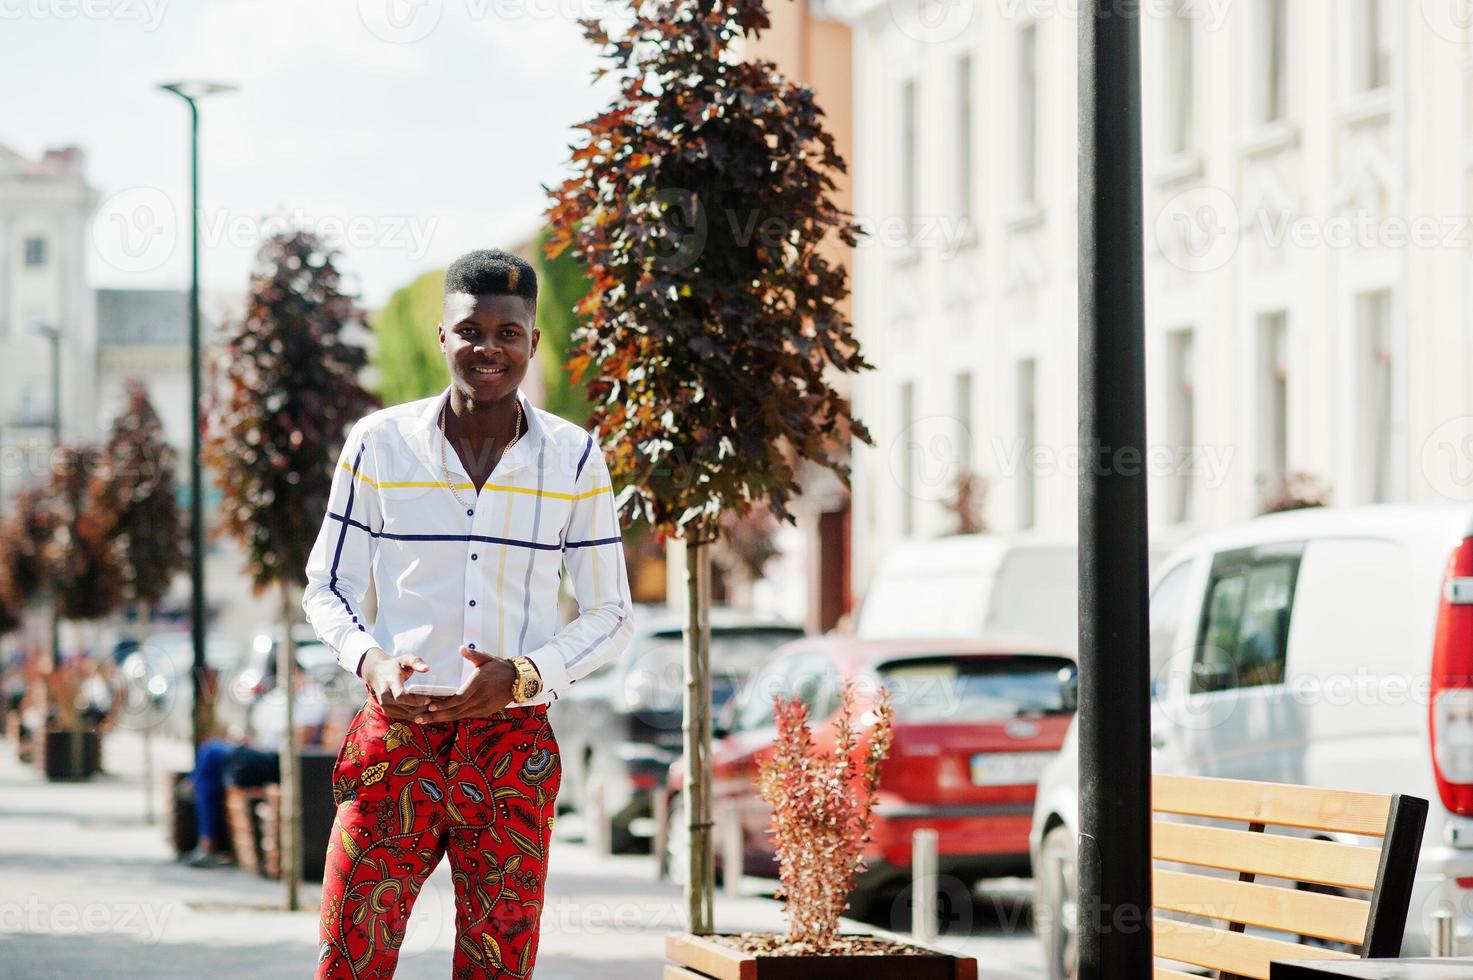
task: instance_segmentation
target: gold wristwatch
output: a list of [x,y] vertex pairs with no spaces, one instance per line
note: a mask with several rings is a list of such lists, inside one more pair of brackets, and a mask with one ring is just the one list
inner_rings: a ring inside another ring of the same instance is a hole
[[542,680],[540,674],[527,656],[517,656],[510,661],[516,670],[516,677],[512,686],[512,699],[514,703],[524,704],[538,697],[542,691]]

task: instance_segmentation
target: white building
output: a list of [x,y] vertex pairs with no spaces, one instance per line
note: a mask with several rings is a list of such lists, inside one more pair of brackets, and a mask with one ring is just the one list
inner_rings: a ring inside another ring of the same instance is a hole
[[[1335,503],[1473,498],[1473,334],[1468,325],[1473,248],[1468,199],[1473,165],[1473,36],[1437,4],[1369,0],[1167,0],[1142,7],[1150,530],[1161,544],[1260,512],[1287,474],[1308,473],[1331,489]],[[986,518],[992,531],[1070,538],[1077,525],[1076,48],[1078,3],[903,0],[842,0],[854,31],[856,212],[874,232],[856,256],[856,321],[874,370],[857,383],[856,410],[876,435],[876,448],[856,446],[855,585],[861,595],[877,560],[899,539],[950,531],[945,499],[960,468],[971,466],[989,481]]]
[[0,448],[0,503],[31,478],[41,479],[32,472],[49,442],[52,416],[52,347],[40,328],[59,331],[61,358],[61,420],[64,439],[90,439],[96,436],[96,347],[95,304],[84,274],[89,225],[98,198],[84,176],[84,154],[75,147],[49,150],[36,162],[0,145]]

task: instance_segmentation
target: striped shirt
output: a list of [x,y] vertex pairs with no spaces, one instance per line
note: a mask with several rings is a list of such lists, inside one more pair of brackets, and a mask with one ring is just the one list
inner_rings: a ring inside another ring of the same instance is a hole
[[[437,423],[450,387],[440,395],[376,411],[352,426],[335,471],[327,512],[309,558],[303,605],[308,621],[346,669],[357,673],[367,651],[377,646],[392,656],[418,655],[431,669],[415,678],[421,683],[457,687],[475,669],[458,651],[463,644],[499,657],[528,656],[542,675],[544,690],[532,703],[550,703],[565,687],[626,650],[633,632],[632,601],[608,469],[590,434],[564,419],[531,406],[520,392],[525,422],[524,435],[504,454],[478,494],[455,450],[445,443]],[[579,610],[577,617],[559,629],[558,595],[564,568]],[[361,611],[371,574],[377,590],[377,615],[370,624]],[[468,506],[460,504],[445,481],[441,447],[451,480]]]

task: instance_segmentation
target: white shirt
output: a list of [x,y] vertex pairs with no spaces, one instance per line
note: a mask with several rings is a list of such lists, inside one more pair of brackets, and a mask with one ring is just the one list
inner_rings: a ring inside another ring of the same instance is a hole
[[[431,669],[416,676],[421,683],[457,687],[475,668],[458,652],[462,644],[498,657],[529,656],[543,679],[543,692],[530,703],[550,703],[565,687],[626,650],[634,629],[628,576],[606,460],[588,432],[556,415],[534,408],[519,391],[526,431],[502,456],[478,495],[454,448],[445,444],[436,422],[451,389],[440,395],[376,411],[354,424],[344,445],[329,496],[328,511],[309,558],[303,605],[308,621],[346,669],[357,673],[366,652],[377,646],[393,656],[418,655]],[[559,630],[558,591],[566,567],[580,614]],[[378,609],[372,624],[361,614],[371,574],[377,589]],[[441,447],[451,479],[469,508],[458,503],[445,480]]]

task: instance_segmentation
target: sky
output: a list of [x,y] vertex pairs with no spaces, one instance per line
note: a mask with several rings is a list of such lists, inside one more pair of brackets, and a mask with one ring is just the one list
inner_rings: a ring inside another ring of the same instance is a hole
[[87,275],[95,288],[183,287],[188,281],[188,112],[185,103],[155,86],[183,78],[233,83],[239,90],[201,100],[202,281],[207,293],[244,293],[260,237],[290,223],[323,233],[338,247],[365,306],[379,307],[392,291],[474,247],[513,247],[534,234],[547,201],[543,186],[561,180],[576,124],[596,114],[615,95],[612,83],[590,81],[597,58],[575,21],[582,16],[602,16],[610,0],[0,0],[0,71],[8,95],[0,119],[0,143],[32,159],[49,147],[77,145],[87,153],[86,173],[99,198],[88,241]]

